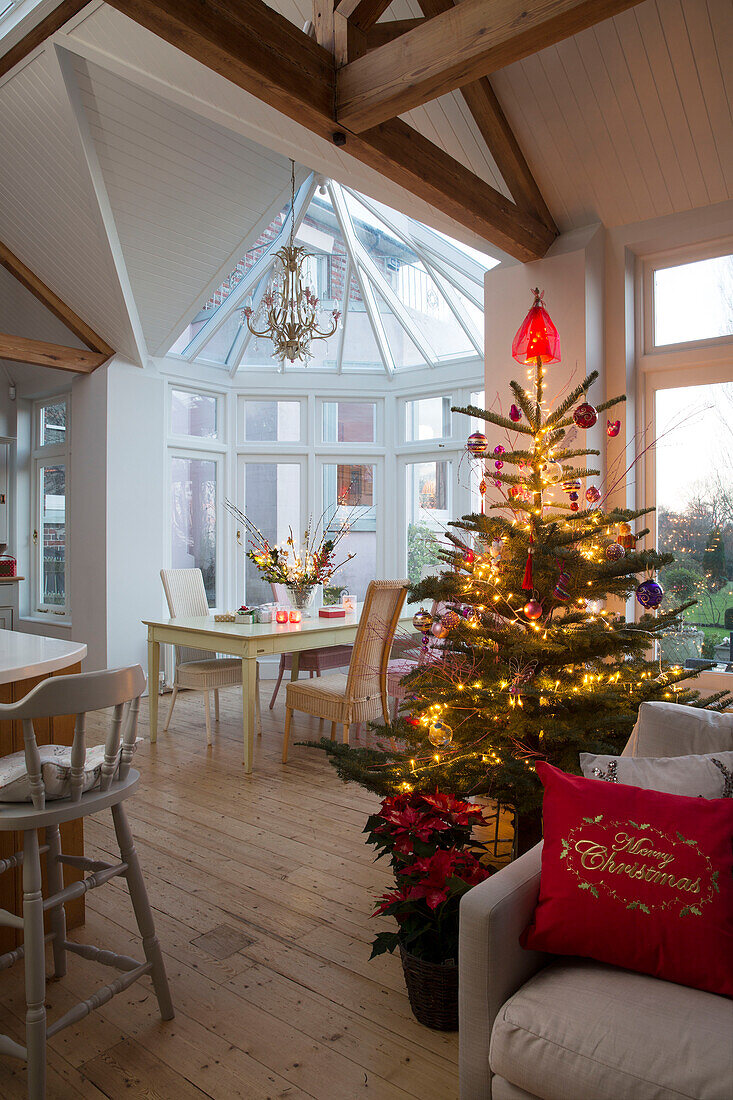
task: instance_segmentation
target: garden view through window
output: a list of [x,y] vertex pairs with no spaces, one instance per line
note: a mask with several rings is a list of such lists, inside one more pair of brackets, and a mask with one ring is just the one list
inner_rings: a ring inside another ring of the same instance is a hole
[[666,594],[663,607],[695,599],[697,603],[684,613],[685,627],[682,634],[670,635],[664,642],[663,657],[681,663],[690,658],[711,658],[723,669],[730,661],[730,630],[726,625],[726,613],[733,605],[733,382],[662,390],[656,394],[656,483],[658,546],[675,554],[675,561],[659,573]]

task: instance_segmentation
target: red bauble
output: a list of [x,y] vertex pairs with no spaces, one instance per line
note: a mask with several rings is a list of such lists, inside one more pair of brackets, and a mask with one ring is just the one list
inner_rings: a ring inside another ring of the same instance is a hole
[[476,432],[468,437],[466,446],[469,453],[477,457],[483,456],[486,452],[488,448],[488,439],[482,432]]
[[533,621],[541,618],[543,611],[542,604],[535,600],[530,600],[523,606],[523,613],[528,619]]
[[464,555],[464,565],[469,566],[473,564],[475,560],[475,553],[472,549],[468,549]]
[[609,420],[607,422],[607,435],[612,438],[617,436],[620,431],[621,423],[619,419],[613,422]]
[[597,487],[593,486],[589,486],[585,493],[586,499],[590,504],[595,503],[601,498],[601,494]]
[[558,332],[542,302],[543,293],[535,287],[533,305],[527,314],[515,336],[512,346],[512,356],[518,362],[523,364],[540,362],[546,364],[560,361],[560,340]]
[[516,404],[512,404],[510,408],[509,415],[510,419],[514,422],[520,422],[522,415],[521,408],[520,410]]
[[587,429],[595,425],[597,421],[598,415],[596,409],[589,402],[584,402],[575,409],[573,413],[573,419],[578,428]]

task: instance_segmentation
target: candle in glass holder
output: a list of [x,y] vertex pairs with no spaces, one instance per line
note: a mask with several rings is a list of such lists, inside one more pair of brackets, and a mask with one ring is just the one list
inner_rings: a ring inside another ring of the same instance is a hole
[[287,609],[282,608],[278,608],[276,612],[276,622],[281,624],[288,622],[288,613]]
[[344,593],[342,596],[342,606],[347,614],[352,613],[356,611],[356,595],[349,593]]
[[301,612],[298,608],[294,608],[290,610],[289,619],[291,623],[301,623]]

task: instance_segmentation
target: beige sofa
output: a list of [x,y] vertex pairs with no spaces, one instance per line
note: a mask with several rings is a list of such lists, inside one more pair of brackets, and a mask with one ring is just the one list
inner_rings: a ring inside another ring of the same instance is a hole
[[[462,902],[459,956],[460,980],[460,1100],[715,1100],[733,1099],[733,1000],[588,960],[543,955],[522,949],[517,939],[530,920],[538,897],[541,849],[539,845],[467,894]],[[666,757],[733,750],[733,715],[712,715],[669,704],[644,704],[647,722],[638,721],[623,755]],[[733,966],[733,960],[721,960],[721,966]]]

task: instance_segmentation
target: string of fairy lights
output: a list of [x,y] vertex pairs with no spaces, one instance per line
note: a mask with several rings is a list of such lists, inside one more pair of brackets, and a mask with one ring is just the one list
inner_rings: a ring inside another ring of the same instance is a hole
[[[598,414],[626,399],[622,396],[592,407],[584,398],[598,374],[593,372],[554,407],[545,395],[546,365],[560,361],[559,337],[537,289],[534,302],[515,338],[511,354],[526,367],[526,386],[511,382],[514,400],[508,417],[472,407],[459,410],[507,431],[506,443],[526,437],[528,447],[498,445],[491,453],[485,434],[475,431],[469,438],[466,451],[481,464],[481,515],[484,529],[500,533],[490,541],[477,534],[474,549],[449,534],[455,549],[446,549],[442,557],[452,568],[454,594],[447,612],[437,618],[423,608],[413,620],[423,637],[417,668],[408,679],[407,724],[418,728],[432,748],[409,756],[409,774],[398,786],[406,792],[433,770],[477,761],[489,768],[505,765],[508,754],[491,742],[498,722],[505,730],[512,712],[519,715],[530,698],[538,747],[510,734],[512,762],[531,771],[542,753],[543,711],[550,719],[605,692],[629,698],[652,687],[666,698],[680,697],[678,683],[690,674],[679,665],[655,670],[631,659],[604,668],[588,667],[581,652],[573,658],[579,639],[590,626],[609,636],[607,658],[621,651],[641,656],[655,634],[681,610],[661,613],[653,629],[648,621],[627,623],[621,614],[601,606],[598,595],[628,596],[636,574],[647,571],[658,556],[637,546],[649,533],[647,528],[634,535],[628,521],[646,513],[614,509],[605,514],[603,506],[611,491],[590,484],[584,494],[589,507],[579,504],[581,481],[599,474],[594,468],[571,466],[571,460],[600,453],[589,448],[571,446],[578,431],[595,425]],[[538,549],[543,577],[548,571],[541,538],[550,526],[559,539],[552,552],[560,572],[550,598],[534,586]],[[657,610],[664,592],[650,574],[635,592],[646,610]],[[466,660],[472,650],[491,657],[489,678],[467,675]],[[453,743],[467,721],[485,727],[466,744]],[[524,577],[518,584],[516,555],[507,557],[514,543],[528,554]],[[429,633],[440,643],[453,631],[455,641],[447,648],[431,651]],[[492,482],[500,497],[485,508],[486,483]],[[482,520],[476,516],[455,526],[481,531]],[[572,682],[557,674],[576,665],[582,674]],[[608,438],[618,435],[621,421],[607,420]],[[527,659],[533,636],[540,645],[537,660]],[[504,471],[505,462],[519,467],[515,475]],[[377,766],[396,770],[394,760]],[[558,497],[560,490],[568,493],[568,503]],[[625,563],[626,551],[637,556]],[[494,709],[505,700],[504,712]]]

